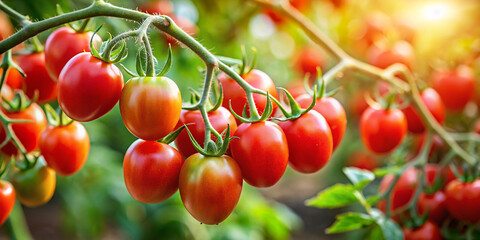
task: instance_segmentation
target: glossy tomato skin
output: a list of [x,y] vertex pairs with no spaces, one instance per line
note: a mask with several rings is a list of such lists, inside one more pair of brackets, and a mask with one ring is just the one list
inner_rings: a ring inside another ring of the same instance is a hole
[[[86,32],[78,33],[70,27],[61,27],[52,32],[52,33],[47,39],[45,46],[45,58],[46,68],[51,79],[57,81],[62,69],[69,60],[76,55],[83,52],[89,52],[90,48],[89,44],[93,34],[93,32]],[[101,42],[101,38],[96,34],[93,39],[93,43],[96,47]]]
[[182,105],[182,101],[180,92],[176,84],[170,79],[166,77],[137,77],[129,80],[125,85],[122,91],[119,104],[123,122],[129,131],[137,137],[146,140],[153,141],[158,140],[164,137],[174,129],[179,119]]
[[46,130],[41,134],[39,148],[49,167],[53,169],[57,173],[64,176],[69,176],[79,171],[85,163],[89,153],[90,145],[89,137],[87,132],[83,125],[74,121],[68,125],[56,127],[52,126],[48,126]]
[[[33,151],[37,149],[39,144],[40,136],[43,131],[46,127],[47,123],[45,115],[43,111],[39,105],[35,103],[25,109],[18,112],[7,112],[3,110],[8,117],[12,119],[19,119],[30,120],[33,122],[21,123],[12,123],[12,127],[15,134],[22,144],[27,152]],[[18,151],[12,141],[10,141],[0,150],[5,154],[9,156],[17,155]],[[0,130],[0,141],[3,141],[6,137],[5,126],[1,125]]]
[[105,62],[93,56],[89,52],[78,54],[67,63],[59,76],[57,89],[58,93],[58,102],[63,111],[72,119],[76,121],[83,122],[91,121],[102,116],[112,109],[118,101],[120,97],[123,85],[123,77],[119,69],[113,64]]
[[441,98],[447,109],[451,111],[461,111],[470,100],[472,100],[475,92],[475,79],[472,71],[469,67],[463,66],[454,71],[438,71],[433,74],[432,79],[432,84],[433,88],[437,91]]
[[6,181],[2,180],[0,180],[0,225],[2,225],[8,218],[15,204],[15,189],[13,188],[12,184]]
[[322,115],[315,111],[309,111],[296,120],[291,120],[278,123],[284,132],[288,142],[289,164],[295,170],[304,173],[312,173],[316,172],[324,167],[331,157],[333,146],[332,135],[327,122]]
[[45,63],[45,52],[40,52],[38,53],[24,54],[16,56],[16,60],[26,75],[27,76],[23,79],[23,83],[25,87],[25,92],[28,97],[32,99],[35,95],[35,91],[38,91],[38,103],[44,103],[49,102],[55,100],[57,93],[56,88],[56,84],[49,75],[46,68]]
[[[390,207],[392,212],[407,205],[414,195],[416,189],[418,185],[417,176],[418,173],[414,167],[410,167],[402,174],[393,188],[391,195],[390,202]],[[379,193],[385,193],[389,188],[393,182],[395,178],[394,174],[389,174],[384,177],[380,183],[379,188]],[[387,210],[386,209],[386,200],[381,200],[378,207],[383,211]]]
[[[19,72],[15,69],[10,67],[7,71],[6,81],[5,83],[14,90],[17,89],[22,89],[23,87],[23,78]],[[0,70],[0,73],[4,72],[2,71],[4,70]]]
[[375,45],[371,45],[367,51],[367,62],[375,66],[380,68],[385,69],[392,65],[396,63],[400,63],[406,65],[410,70],[413,66],[414,58],[414,53],[413,48],[408,42],[404,41],[400,41],[396,43],[390,48],[380,48]]
[[[313,109],[322,115],[326,120],[331,130],[333,142],[333,151],[337,148],[341,141],[346,130],[347,120],[345,111],[342,105],[335,98],[329,97],[325,97],[317,100]],[[304,94],[296,99],[296,100],[302,108],[308,108],[311,103],[313,98],[309,94]]]
[[446,200],[446,204],[448,211],[452,217],[458,220],[463,221],[467,221],[473,223],[477,223],[480,219],[480,205],[478,204],[480,201],[480,179],[476,179],[475,181],[467,183],[463,183],[459,180],[455,179],[448,184],[445,190]]
[[358,151],[351,153],[347,161],[346,165],[349,166],[367,170],[372,171],[376,169],[376,168],[380,166],[379,161],[376,159],[374,155],[365,151]]
[[13,185],[15,189],[18,200],[24,205],[31,207],[35,207],[44,204],[50,200],[54,193],[56,185],[56,175],[54,170],[48,167],[41,157],[37,162],[34,167],[27,170],[21,170],[16,167],[12,168],[11,179]]
[[376,109],[369,107],[362,115],[360,122],[360,130],[362,141],[367,149],[374,153],[381,154],[385,154],[392,151],[401,144],[407,132],[407,125],[405,117],[402,111],[395,109],[384,110],[382,109]]
[[448,215],[446,204],[446,197],[443,191],[438,191],[432,194],[421,193],[418,199],[417,206],[417,210],[419,214],[424,215],[428,213],[428,219],[435,223],[440,224],[445,220]]
[[180,153],[175,149],[167,144],[158,142],[151,141],[137,140],[130,146],[125,155],[123,164],[124,178],[127,189],[133,198],[144,203],[157,203],[166,200],[177,191],[180,171],[183,163],[183,159]]
[[286,169],[289,157],[287,139],[282,129],[275,123],[267,121],[252,123],[242,123],[238,128],[234,135],[240,139],[233,139],[230,145],[233,157],[238,163],[242,170],[242,174],[246,182],[255,187],[268,187],[273,185],[280,180]]
[[[234,80],[228,77],[227,75],[222,73],[218,77],[221,82],[223,90],[224,97],[223,101],[222,106],[229,109],[229,101],[231,100],[232,109],[238,114],[242,115],[243,110],[246,102],[247,102],[246,94],[238,83]],[[254,68],[251,72],[241,77],[253,87],[269,92],[270,96],[276,98],[278,97],[276,89],[274,84],[271,78],[265,73]],[[259,94],[253,94],[254,101],[257,108],[260,114],[264,111],[267,101],[266,96]],[[273,104],[275,110],[276,105]]]
[[443,238],[441,234],[441,232],[439,228],[435,223],[428,221],[427,220],[421,227],[414,229],[404,228],[403,231],[405,240],[442,240]]
[[[205,127],[203,119],[199,110],[193,111],[183,111],[180,117],[180,124],[192,124],[187,126],[192,135],[199,144],[203,147],[205,139]],[[208,113],[208,117],[213,127],[217,132],[222,133],[230,125],[230,131],[231,137],[237,129],[236,121],[233,115],[225,108],[220,106],[217,110]],[[175,140],[175,144],[180,152],[185,158],[197,152],[193,146],[187,133],[185,129],[178,136]],[[212,134],[212,138],[215,142],[216,140]]]
[[325,61],[323,56],[319,53],[318,49],[315,48],[310,46],[308,46],[299,50],[298,56],[296,58],[294,65],[298,72],[303,76],[308,73],[312,77],[318,76],[317,75],[317,68],[319,68],[323,71],[325,67]]
[[234,159],[225,155],[218,157],[209,157],[196,153],[185,160],[180,172],[179,185],[180,196],[185,207],[193,217],[202,223],[209,224],[218,224],[227,218],[231,213],[238,202],[242,189],[243,180],[240,168]]
[[[435,90],[431,88],[427,88],[421,93],[421,97],[422,101],[430,112],[441,126],[444,123],[446,114],[444,105],[439,94]],[[413,133],[421,133],[425,131],[425,126],[421,117],[420,116],[416,107],[410,105],[403,110],[407,121],[408,130]]]

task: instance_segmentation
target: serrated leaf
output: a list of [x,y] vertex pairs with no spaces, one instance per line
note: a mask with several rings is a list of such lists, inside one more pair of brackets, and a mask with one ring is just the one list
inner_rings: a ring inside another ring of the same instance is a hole
[[347,167],[343,169],[344,173],[357,189],[362,189],[371,182],[375,179],[375,175],[371,172],[367,170],[363,170],[358,168],[352,167]]
[[326,229],[326,233],[330,234],[335,233],[340,233],[354,230],[360,228],[366,227],[371,225],[375,223],[374,218],[373,220],[371,216],[364,214],[353,212],[348,212],[350,213],[346,213],[338,215],[337,214],[337,219],[335,223],[330,227]]
[[383,177],[388,174],[395,173],[401,170],[401,167],[395,166],[388,166],[390,167],[379,168],[374,170],[374,175],[377,177]]
[[359,201],[357,197],[356,197],[354,193],[356,190],[354,186],[350,185],[337,184],[326,189],[318,194],[317,196],[306,201],[306,205],[312,206],[320,208],[337,208],[349,205]]

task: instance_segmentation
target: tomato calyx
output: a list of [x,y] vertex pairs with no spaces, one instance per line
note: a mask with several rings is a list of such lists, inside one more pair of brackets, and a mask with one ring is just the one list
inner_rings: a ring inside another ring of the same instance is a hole
[[[136,57],[136,70],[137,74],[128,69],[122,64],[120,64],[121,68],[133,77],[145,77],[148,75],[145,70],[144,65],[149,64],[147,63],[144,64],[144,60],[145,58],[146,57],[142,56],[142,52],[146,51],[146,49],[143,45],[138,51]],[[171,46],[169,43],[168,55],[164,65],[162,69],[159,73],[155,73],[155,69],[152,75],[159,77],[165,76],[169,71],[172,65],[172,53]],[[155,64],[158,61],[154,58]],[[154,76],[149,76],[152,77]]]
[[457,168],[452,162],[449,166],[450,169],[455,176],[457,178],[463,183],[470,183],[475,181],[480,176],[479,167],[478,169],[479,164],[478,161],[474,167],[469,167],[465,165],[464,165],[462,170],[460,173],[459,168]]
[[232,104],[230,99],[229,104],[229,108],[234,117],[245,123],[251,123],[263,121],[267,120],[272,113],[273,111],[273,107],[271,101],[271,97],[268,91],[267,91],[266,95],[267,99],[266,105],[264,111],[261,116],[257,117],[254,116],[248,117],[247,112],[248,106],[248,100],[247,102],[244,106],[244,108],[242,112],[242,116],[238,115],[233,109]]
[[242,76],[243,76],[249,73],[255,68],[257,61],[257,52],[256,48],[252,47],[251,49],[253,52],[253,58],[251,62],[249,63],[244,45],[241,46],[242,56],[242,61],[240,65],[239,75]]
[[19,112],[24,110],[31,106],[38,98],[38,90],[36,90],[34,94],[33,99],[30,100],[23,91],[17,91],[15,94],[14,98],[11,100],[6,99],[2,96],[3,101],[1,105],[5,110],[11,113],[14,112]]
[[[109,40],[102,42],[99,50],[96,49],[94,45],[94,37],[103,25],[100,25],[92,35],[90,40],[90,44],[91,54],[95,57],[105,62],[110,63],[117,63],[123,61],[127,56],[128,52],[126,48],[126,44],[124,40],[122,35],[120,35],[113,39],[109,32]],[[115,48],[119,42],[120,40],[120,47]],[[120,39],[119,36],[122,36]],[[129,33],[131,32],[126,32]]]
[[[212,87],[212,93],[206,101],[205,102],[205,106],[207,110],[207,112],[212,112],[216,110],[221,106],[223,102],[224,96],[221,83],[220,81],[216,81]],[[198,102],[199,102],[201,98],[201,94],[193,88],[189,87],[190,95],[190,102],[189,106],[182,106],[182,109],[187,110],[193,111],[198,109]],[[211,96],[213,96],[213,98],[210,97]]]
[[223,140],[222,137],[218,137],[216,142],[210,139],[205,143],[205,147],[203,149],[200,145],[195,139],[189,129],[185,127],[189,136],[191,142],[196,151],[200,153],[205,156],[211,156],[216,157],[221,156],[225,154],[228,148],[230,141],[234,139],[238,139],[238,137],[230,137],[230,125],[227,125],[227,127],[220,135],[220,136],[224,136]]
[[302,109],[300,106],[289,92],[284,88],[277,88],[281,90],[286,94],[288,101],[290,109],[289,113],[280,103],[279,108],[285,117],[286,118],[277,118],[273,117],[272,119],[279,121],[284,121],[293,120],[298,118],[304,114],[308,112],[315,106],[317,97],[317,87],[316,85],[314,86],[312,102],[308,107],[307,109]]
[[186,129],[186,126],[194,124],[192,123],[187,123],[189,124],[184,124],[184,125],[180,127],[176,130],[170,133],[166,136],[163,138],[159,140],[159,142],[167,144],[169,144],[174,141],[183,130]]
[[73,122],[73,120],[66,115],[59,106],[55,111],[49,104],[45,104],[45,111],[48,123],[52,126],[57,127],[67,126]]
[[41,155],[39,154],[23,154],[23,158],[19,159],[21,163],[19,164],[15,159],[12,155],[12,157],[11,161],[13,166],[17,168],[21,171],[26,171],[35,167]]

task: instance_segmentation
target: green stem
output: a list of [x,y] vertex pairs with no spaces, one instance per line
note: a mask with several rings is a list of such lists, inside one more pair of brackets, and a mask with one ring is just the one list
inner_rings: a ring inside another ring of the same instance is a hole
[[145,46],[147,59],[146,65],[147,67],[146,71],[146,75],[147,77],[151,77],[155,76],[155,64],[153,52],[148,38],[145,34],[143,37],[143,41]]
[[35,37],[34,37],[30,39],[33,47],[34,52],[39,53],[39,52],[43,52],[44,51],[44,47],[42,43],[40,41],[36,35]]
[[14,207],[6,223],[8,227],[8,235],[9,233],[11,239],[16,240],[29,240],[33,239],[26,223],[22,208],[20,203],[16,202]]
[[0,2],[0,10],[1,10],[11,17],[13,20],[17,21],[20,25],[24,26],[31,23],[28,19],[28,18],[21,14],[9,7],[1,1]]
[[82,23],[79,28],[75,30],[78,33],[82,33],[86,32],[87,27],[89,23],[92,20],[89,18],[87,19],[85,19]]
[[137,36],[137,31],[129,31],[118,35],[111,40],[105,48],[103,55],[103,58],[107,60],[110,59],[110,55],[115,46],[121,41],[128,38],[135,37]]

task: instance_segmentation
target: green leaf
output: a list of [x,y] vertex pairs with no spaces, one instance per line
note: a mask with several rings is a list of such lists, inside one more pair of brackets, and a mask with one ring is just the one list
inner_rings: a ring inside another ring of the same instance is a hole
[[326,233],[330,234],[335,233],[340,233],[345,232],[372,225],[372,224],[376,222],[373,220],[371,216],[364,214],[352,212],[348,212],[350,213],[346,213],[338,215],[337,214],[337,219],[335,223],[330,227],[326,229]]
[[348,177],[348,178],[355,186],[358,189],[363,189],[364,187],[375,179],[375,175],[371,172],[367,170],[363,170],[358,168],[352,167],[347,167],[343,169],[344,174]]
[[379,210],[377,209],[372,209],[371,214],[372,217],[374,218],[375,222],[381,229],[384,237],[389,240],[403,240],[404,238],[402,230],[399,225],[390,219],[385,218],[384,214]]
[[375,195],[370,197],[369,197],[366,199],[367,203],[371,206],[375,205],[381,200],[380,197],[381,196]]
[[356,190],[354,186],[350,185],[337,184],[326,189],[318,194],[317,196],[306,201],[306,205],[312,206],[320,208],[337,208],[349,205],[353,203],[358,202],[358,198],[356,197],[354,193]]
[[374,171],[374,175],[377,177],[383,177],[388,174],[395,173],[401,170],[401,167],[397,166],[388,166],[390,167],[379,168]]

